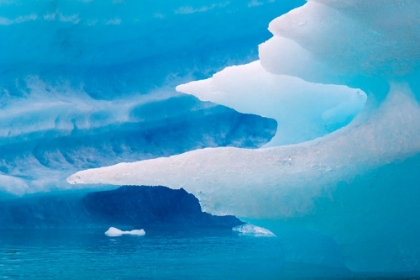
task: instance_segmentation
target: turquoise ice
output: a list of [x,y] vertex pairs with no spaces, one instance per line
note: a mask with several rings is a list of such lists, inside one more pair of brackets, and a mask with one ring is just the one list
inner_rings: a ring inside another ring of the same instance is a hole
[[[76,173],[67,180],[72,183],[104,183],[117,184],[126,183],[162,184],[175,188],[184,188],[198,196],[204,208],[215,213],[227,213],[271,224],[271,229],[277,236],[276,223],[284,222],[317,231],[331,237],[338,243],[348,268],[359,271],[419,271],[418,235],[420,231],[418,216],[420,210],[417,203],[419,178],[418,173],[420,145],[419,64],[420,22],[415,14],[419,7],[418,1],[320,1],[309,1],[303,6],[273,20],[268,27],[274,36],[259,47],[260,71],[245,71],[250,65],[226,69],[209,80],[179,86],[178,90],[188,92],[204,99],[217,100],[239,110],[258,110],[263,114],[274,116],[270,111],[281,106],[271,98],[272,90],[267,85],[273,74],[280,78],[284,75],[304,80],[309,83],[318,83],[348,86],[361,94],[367,93],[367,103],[357,117],[346,126],[332,133],[303,143],[256,150],[229,148],[203,149],[175,156],[133,163],[123,163],[113,166]],[[344,112],[357,112],[358,103],[345,102],[321,114],[339,122]],[[268,78],[260,78],[261,102],[240,97],[240,93],[249,90],[248,85],[254,83],[262,70]],[[310,115],[323,104],[321,97],[312,103],[315,109],[299,111],[301,102],[296,102],[290,110],[297,115]],[[294,125],[295,118],[289,118],[290,126]],[[275,90],[281,92],[280,84]],[[232,80],[227,73],[236,77]]]

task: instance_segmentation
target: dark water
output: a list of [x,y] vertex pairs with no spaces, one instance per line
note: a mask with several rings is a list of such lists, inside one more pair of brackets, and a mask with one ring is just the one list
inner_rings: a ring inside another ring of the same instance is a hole
[[261,237],[241,236],[232,232],[162,232],[148,233],[144,236],[124,236],[112,238],[105,236],[102,231],[92,230],[86,232],[74,231],[21,230],[7,231],[1,230],[0,235],[0,279],[156,279],[277,279],[281,276],[283,264],[282,250],[278,238],[272,237]]

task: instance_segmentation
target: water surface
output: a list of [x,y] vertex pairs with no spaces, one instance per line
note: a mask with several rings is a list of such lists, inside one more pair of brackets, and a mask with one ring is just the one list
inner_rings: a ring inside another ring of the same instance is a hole
[[228,231],[209,231],[189,232],[182,231],[168,232],[150,232],[143,236],[124,236],[111,238],[104,235],[103,231],[97,230],[82,231],[44,230],[15,230],[11,231],[1,230],[0,235],[0,279],[7,279],[163,279],[276,279],[280,276],[283,262],[281,244],[277,238],[244,236]]

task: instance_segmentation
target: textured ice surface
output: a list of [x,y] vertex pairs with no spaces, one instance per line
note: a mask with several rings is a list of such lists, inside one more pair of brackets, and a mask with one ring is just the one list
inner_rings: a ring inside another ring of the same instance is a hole
[[[21,125],[4,126],[5,135],[0,138],[0,170],[5,173],[0,178],[0,189],[15,194],[22,194],[45,190],[70,187],[64,183],[66,177],[78,170],[112,164],[122,161],[133,161],[175,154],[198,148],[221,146],[237,146],[251,148],[259,147],[271,139],[276,130],[276,121],[255,116],[239,114],[231,109],[208,103],[203,103],[190,96],[180,96],[162,100],[151,101],[143,104],[130,105],[117,102],[109,103],[105,108],[100,104],[105,101],[96,101],[85,111],[76,102],[63,103],[60,110],[53,108],[49,117],[31,111],[32,107],[24,103],[25,112],[14,115],[15,111],[10,108],[4,109],[4,118],[16,121],[28,114],[28,118],[32,118],[33,124],[28,128],[28,122],[23,121]],[[66,114],[69,112],[80,119],[81,125],[76,120],[73,125]],[[109,122],[102,119],[103,115],[111,115]],[[63,127],[56,127],[58,120],[62,120]],[[96,115],[99,119],[97,126],[93,120]],[[113,116],[124,115],[124,121]],[[42,122],[48,123],[48,127],[42,129]],[[49,108],[43,108],[41,112],[48,112]],[[17,131],[26,127],[29,131]],[[46,99],[42,105],[48,104]]]
[[204,101],[208,101],[234,108],[243,113],[251,113],[275,119],[278,124],[276,135],[267,146],[274,146],[299,143],[317,138],[348,124],[362,109],[367,98],[363,91],[342,86],[318,84],[309,83],[295,77],[273,74],[266,71],[261,65],[259,60],[246,65],[228,67],[222,71],[217,73],[212,78],[177,86],[178,91],[191,94]]
[[[235,0],[231,1],[209,0],[182,0],[178,1],[162,0],[153,2],[131,1],[32,1],[28,3],[21,0],[0,2],[0,37],[3,38],[0,54],[1,68],[0,91],[7,92],[6,98],[18,98],[28,94],[27,79],[35,77],[51,86],[68,86],[74,89],[81,89],[94,99],[110,100],[143,94],[195,78],[204,78],[224,66],[247,61],[257,56],[257,44],[271,36],[266,29],[269,20],[305,2],[303,0],[283,1],[260,1],[264,5],[248,6],[249,1]],[[258,19],[251,22],[249,18]]]
[[[277,73],[293,75],[318,82],[335,82],[341,84],[359,84],[365,86],[372,83],[373,78],[388,80],[411,75],[418,70],[420,61],[420,20],[416,14],[420,6],[419,2],[414,0],[382,1],[369,1],[365,3],[355,0],[346,1],[322,0],[310,1],[302,7],[274,20],[270,23],[269,30],[276,36],[261,46],[260,55],[263,66],[270,71]],[[279,45],[285,38],[292,41],[284,48],[274,48],[271,44]],[[294,63],[286,63],[297,57]],[[293,53],[287,52],[293,48]]]
[[123,231],[114,227],[110,227],[104,234],[110,237],[118,237],[124,235],[143,236],[147,233],[142,229],[138,230]]
[[183,188],[197,196],[205,209],[215,213],[229,213],[245,217],[260,218],[278,218],[304,215],[310,211],[314,198],[332,192],[338,181],[352,180],[356,176],[374,168],[415,155],[420,151],[420,144],[418,140],[420,129],[420,108],[412,97],[408,88],[394,85],[387,99],[371,116],[369,120],[357,125],[352,125],[323,138],[297,145],[284,146],[255,150],[228,148],[205,149],[189,152],[176,156],[130,163],[121,163],[113,166],[83,171],[72,175],[68,180],[72,183],[126,184],[130,185],[141,182],[147,185],[165,185],[174,188]]
[[[269,27],[275,37],[260,46],[260,61],[265,70],[274,74],[294,76],[311,82],[341,84],[360,89],[368,94],[367,105],[361,114],[346,127],[323,137],[302,144],[255,150],[228,148],[204,149],[175,156],[128,164],[124,163],[105,168],[80,172],[68,178],[71,183],[162,184],[176,188],[182,187],[197,196],[205,209],[210,209],[215,213],[229,213],[244,217],[281,221],[309,228],[331,236],[340,246],[345,262],[349,268],[360,271],[419,271],[418,236],[420,232],[418,197],[420,138],[419,76],[420,54],[419,49],[420,25],[416,12],[419,8],[419,1],[334,1],[310,1],[302,7],[274,20]],[[240,98],[230,104],[234,108],[243,106],[244,101]],[[246,80],[252,81],[255,77],[252,72]]]
[[[173,89],[177,84],[200,78],[206,78],[227,65],[248,62],[258,58],[257,44],[269,38],[267,24],[273,17],[305,2],[301,0],[283,2],[261,1],[263,5],[249,6],[247,1],[193,1],[189,0],[173,1],[166,0],[147,3],[143,1],[0,1],[0,138],[0,192],[20,194],[70,187],[65,181],[66,177],[79,170],[179,153],[198,148],[220,146],[258,147],[267,142],[275,132],[275,122],[266,119],[259,123],[256,118],[240,114],[189,98],[176,98],[179,94]],[[259,19],[250,23],[249,18]]]

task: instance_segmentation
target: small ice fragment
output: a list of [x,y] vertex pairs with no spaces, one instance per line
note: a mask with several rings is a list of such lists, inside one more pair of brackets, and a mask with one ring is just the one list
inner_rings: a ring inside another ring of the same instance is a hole
[[238,226],[233,228],[232,230],[241,234],[241,235],[245,235],[259,237],[276,237],[276,235],[272,232],[267,229],[250,224],[246,224],[244,225]]
[[124,235],[130,235],[143,236],[146,234],[144,230],[142,229],[139,230],[123,231],[114,227],[110,227],[104,234],[110,237],[118,237]]

